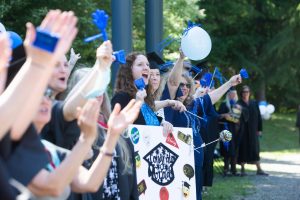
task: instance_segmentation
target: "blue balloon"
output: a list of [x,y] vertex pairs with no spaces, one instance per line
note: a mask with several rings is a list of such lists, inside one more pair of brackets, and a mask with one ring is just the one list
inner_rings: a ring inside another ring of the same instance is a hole
[[12,31],[7,31],[7,33],[8,33],[11,40],[11,45],[12,49],[14,49],[21,45],[23,42],[22,38],[16,33]]

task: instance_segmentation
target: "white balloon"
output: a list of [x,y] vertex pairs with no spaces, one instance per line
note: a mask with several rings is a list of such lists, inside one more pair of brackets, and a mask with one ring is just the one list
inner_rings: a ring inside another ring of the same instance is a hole
[[187,33],[182,36],[181,41],[181,48],[183,52],[189,59],[194,60],[201,60],[208,56],[211,50],[212,45],[210,36],[208,34],[205,30],[197,26],[193,27],[187,31]]
[[267,107],[265,105],[261,105],[259,106],[260,114],[263,115],[267,112]]
[[267,112],[263,115],[262,114],[262,118],[265,120],[269,120],[271,118],[271,114]]
[[274,105],[270,104],[269,105],[268,103],[267,108],[268,113],[272,114],[275,110],[275,109]]

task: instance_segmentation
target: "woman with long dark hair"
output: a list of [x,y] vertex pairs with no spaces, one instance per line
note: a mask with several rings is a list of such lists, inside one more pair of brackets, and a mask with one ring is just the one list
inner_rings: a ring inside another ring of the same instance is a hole
[[[120,103],[121,107],[124,107],[131,100],[129,99],[135,98],[144,102],[142,106],[141,111],[137,119],[133,124],[147,125],[158,126],[162,125],[164,128],[164,134],[167,134],[172,131],[172,124],[163,120],[159,117],[156,116],[154,112],[155,108],[155,104],[153,95],[151,95],[151,85],[148,84],[150,77],[150,71],[149,62],[146,56],[141,53],[135,52],[130,54],[126,58],[126,64],[120,66],[115,85],[114,95],[111,102],[113,107],[116,103]],[[146,85],[145,89],[139,90],[135,84],[135,80],[142,79]]]

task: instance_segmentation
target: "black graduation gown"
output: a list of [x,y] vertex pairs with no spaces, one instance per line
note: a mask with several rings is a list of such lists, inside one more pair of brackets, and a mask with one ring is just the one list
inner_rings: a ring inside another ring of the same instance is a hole
[[[166,107],[162,108],[164,109],[165,120],[169,122],[171,122],[177,119],[173,119],[175,115],[175,110],[170,107]],[[169,90],[168,85],[169,84],[166,84],[161,97],[161,100],[164,100],[171,99]],[[179,96],[180,97],[183,96],[182,92],[180,88],[179,86],[176,92],[175,97],[175,98],[171,100],[177,100]]]
[[[219,120],[220,122],[220,126],[219,124],[220,130],[224,130],[225,128],[224,124],[222,123],[227,123],[228,128],[229,130],[232,134],[232,140],[229,142],[228,149],[224,146],[223,142],[220,142],[220,152],[223,157],[232,157],[232,158],[237,154],[238,140],[238,131],[237,133],[238,124],[227,120],[224,118]],[[230,111],[226,104],[226,102],[222,102],[219,108],[218,113],[221,114],[229,113]]]
[[[203,186],[209,186],[211,187],[213,183],[213,165],[214,151],[217,144],[216,142],[205,147],[204,152],[203,172]],[[207,131],[208,132],[204,131],[203,138],[204,143],[208,143],[215,140],[219,138],[218,115],[210,115],[212,116],[208,116]],[[211,108],[215,110],[214,106]]]
[[[112,108],[113,109],[116,103],[118,103],[120,104],[122,109],[127,106],[127,105],[130,101],[132,99],[129,95],[128,93],[123,92],[119,92],[115,94],[111,100],[111,104]],[[146,125],[145,119],[144,118],[141,112],[140,112],[137,119],[135,120],[134,124],[145,125]]]
[[253,163],[260,160],[259,153],[260,150],[259,145],[259,140],[258,131],[262,131],[262,121],[260,113],[257,102],[253,100],[249,100],[249,102],[247,105],[244,101],[240,100],[238,102],[242,107],[242,112],[240,120],[240,128],[239,132],[240,140],[239,148],[238,163]]
[[[124,92],[117,92],[113,97],[111,101],[111,105],[113,109],[116,103],[118,103],[120,104],[122,109],[127,106],[127,105],[130,101],[132,99],[129,95],[128,93]],[[133,124],[144,125],[146,125],[146,122],[144,117],[142,113],[143,112],[139,112],[138,118],[135,120]],[[160,123],[162,120],[162,118],[158,116],[157,117]]]

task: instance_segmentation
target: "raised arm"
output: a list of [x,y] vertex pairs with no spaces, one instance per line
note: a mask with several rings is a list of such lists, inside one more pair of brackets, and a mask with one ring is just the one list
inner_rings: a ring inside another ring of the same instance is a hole
[[35,195],[40,196],[57,196],[61,194],[64,190],[66,186],[70,185],[73,179],[78,173],[79,168],[82,164],[86,156],[90,150],[93,143],[97,135],[97,119],[99,111],[100,106],[98,100],[89,100],[84,106],[82,110],[79,110],[80,114],[78,118],[78,124],[81,131],[81,135],[78,141],[70,153],[60,165],[56,167],[54,171],[50,172],[45,170],[41,170],[34,178],[30,184],[29,188]]
[[214,104],[230,89],[230,87],[235,86],[241,83],[242,81],[242,79],[240,75],[239,74],[231,77],[230,80],[225,83],[218,88],[208,93],[208,94],[210,97],[213,105]]
[[142,102],[134,100],[131,100],[126,107],[122,111],[120,104],[116,104],[112,113],[109,119],[108,124],[109,130],[108,128],[107,136],[103,145],[97,158],[94,162],[91,168],[88,170],[82,167],[78,175],[72,183],[72,191],[83,193],[88,192],[94,192],[98,191],[103,182],[104,178],[107,176],[107,172],[111,164],[112,155],[113,155],[115,147],[120,136],[127,127],[134,122],[138,115]]
[[172,100],[166,99],[168,100],[156,101],[155,102],[155,111],[157,111],[162,108],[168,107],[172,107],[172,109],[177,110],[179,110],[181,112],[186,111],[186,107],[183,104],[183,103],[177,100]]
[[[110,67],[113,61],[112,50],[112,46],[110,41],[105,41],[97,50],[97,59],[95,64],[91,71],[80,81],[76,85],[71,91],[69,95],[67,96],[65,105],[63,109],[63,112],[65,120],[70,121],[74,120],[76,117],[76,107],[84,105],[87,100],[86,95],[93,89],[98,89],[104,92],[109,83],[110,77],[105,77],[110,75]],[[100,92],[98,95],[101,96]]]
[[[26,49],[27,57],[25,64],[22,67],[19,72],[1,96],[0,101],[1,116],[0,117],[1,124],[0,129],[0,133],[6,133],[11,127],[11,137],[16,140],[20,138],[23,134],[35,115],[42,99],[43,94],[57,62],[69,49],[74,38],[77,33],[76,22],[77,24],[77,18],[75,17],[73,12],[62,12],[58,10],[50,11],[42,22],[40,26],[41,29],[46,29],[52,33],[61,36],[53,53],[49,53],[49,52],[33,46],[33,42],[36,36],[36,32],[34,26],[30,23],[26,23],[27,30],[24,45]],[[1,123],[5,121],[8,123]]]
[[180,51],[180,55],[173,68],[172,69],[168,79],[167,84],[169,91],[171,99],[174,99],[176,95],[176,92],[179,86],[180,82],[180,78],[183,72],[183,62],[185,57],[182,51]]
[[0,94],[1,94],[3,90],[5,85],[6,75],[7,67],[9,60],[11,56],[11,49],[9,39],[7,34],[0,33],[0,69]]

